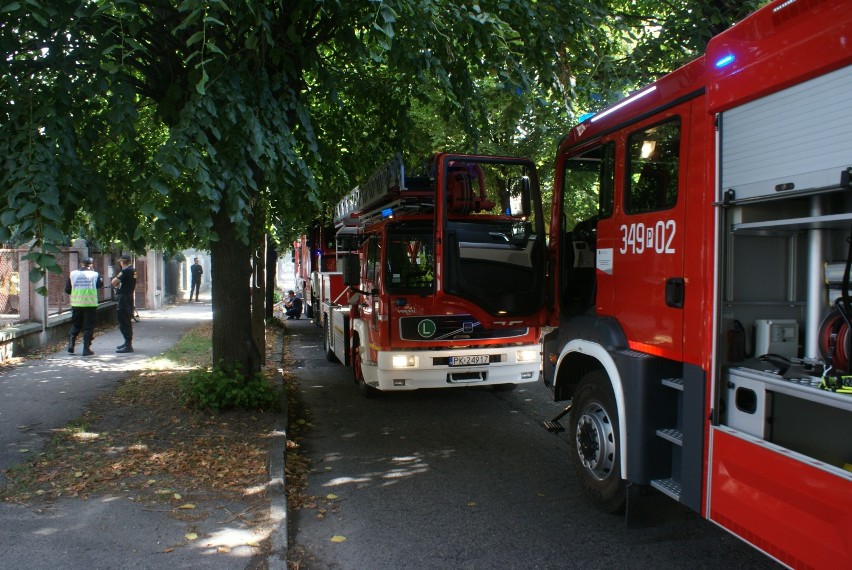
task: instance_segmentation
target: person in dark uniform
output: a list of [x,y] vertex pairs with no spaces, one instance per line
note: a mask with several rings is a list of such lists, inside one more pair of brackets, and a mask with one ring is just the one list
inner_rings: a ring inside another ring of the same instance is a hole
[[133,333],[132,323],[134,308],[134,295],[136,280],[136,272],[129,255],[121,255],[119,262],[121,268],[119,273],[111,280],[111,285],[116,289],[117,309],[117,318],[120,331],[126,342],[116,347],[116,353],[130,353],[135,352],[132,345]]
[[199,257],[194,257],[194,264],[190,266],[191,276],[191,288],[189,298],[190,302],[192,300],[193,292],[195,293],[195,301],[199,302],[199,294],[201,282],[201,277],[203,273],[203,269],[199,261]]
[[288,298],[284,304],[287,320],[299,319],[302,312],[302,300],[298,297],[296,297],[293,290],[288,290]]
[[82,260],[80,269],[71,272],[66,284],[65,292],[71,296],[72,315],[69,342],[67,349],[68,353],[74,353],[77,335],[82,331],[83,337],[83,347],[82,356],[90,356],[94,354],[91,348],[94,332],[98,302],[98,290],[104,285],[101,276],[93,268],[94,259],[87,257]]

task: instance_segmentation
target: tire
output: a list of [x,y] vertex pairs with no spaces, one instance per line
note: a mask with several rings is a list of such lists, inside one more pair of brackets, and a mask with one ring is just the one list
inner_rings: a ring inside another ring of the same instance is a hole
[[379,392],[378,390],[366,384],[363,374],[361,360],[359,339],[356,335],[353,339],[351,354],[352,365],[355,384],[360,392],[364,397],[371,398],[376,396]]
[[306,318],[313,318],[314,313],[313,306],[313,297],[311,297],[311,302],[309,303],[304,303],[305,307],[305,314]]
[[574,395],[568,431],[569,445],[573,469],[585,494],[604,511],[611,513],[620,513],[624,511],[626,496],[626,486],[620,471],[619,424],[615,399],[607,375],[602,371],[593,371],[582,379]]
[[324,339],[324,346],[326,358],[329,362],[339,362],[331,346],[331,338],[332,330],[330,325],[327,319],[323,321]]

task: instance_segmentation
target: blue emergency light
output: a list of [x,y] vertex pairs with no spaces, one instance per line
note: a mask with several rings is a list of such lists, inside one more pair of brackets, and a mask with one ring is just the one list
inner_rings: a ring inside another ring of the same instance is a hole
[[393,216],[393,212],[392,208],[388,207],[389,208],[384,208],[381,213],[383,218],[388,218]]
[[723,68],[729,65],[735,61],[735,57],[733,54],[729,54],[716,61],[715,66],[718,70],[719,69]]

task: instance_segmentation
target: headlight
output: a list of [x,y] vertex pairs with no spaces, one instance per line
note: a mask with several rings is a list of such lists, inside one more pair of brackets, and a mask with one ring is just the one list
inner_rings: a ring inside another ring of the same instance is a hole
[[394,355],[392,358],[392,364],[393,368],[410,368],[417,367],[417,357],[412,355]]
[[518,363],[533,362],[537,361],[539,358],[539,354],[538,350],[527,349],[517,351],[516,356],[516,360]]

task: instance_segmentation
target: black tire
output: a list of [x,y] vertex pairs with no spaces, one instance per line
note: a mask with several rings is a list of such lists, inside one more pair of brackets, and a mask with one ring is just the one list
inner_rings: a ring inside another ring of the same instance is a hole
[[380,392],[367,384],[364,379],[361,363],[360,348],[359,338],[356,335],[353,339],[351,354],[352,365],[355,384],[363,396],[369,398],[375,397]]
[[602,371],[594,371],[586,375],[581,381],[574,395],[568,431],[569,445],[573,469],[585,494],[603,510],[610,513],[623,513],[626,497],[626,486],[620,471],[619,423],[615,399],[607,375]]
[[313,302],[313,297],[311,297],[311,302],[309,303],[304,303],[305,307],[305,314],[306,318],[313,318],[314,313],[313,306],[314,300]]
[[324,346],[326,358],[329,362],[339,362],[331,346],[331,338],[332,330],[330,325],[327,319],[323,321],[324,339]]

